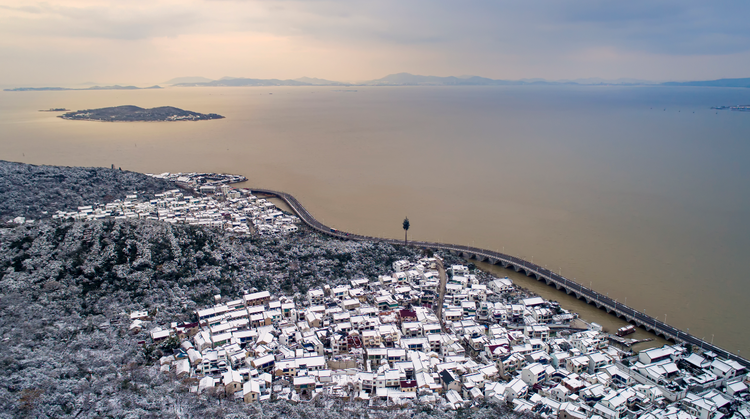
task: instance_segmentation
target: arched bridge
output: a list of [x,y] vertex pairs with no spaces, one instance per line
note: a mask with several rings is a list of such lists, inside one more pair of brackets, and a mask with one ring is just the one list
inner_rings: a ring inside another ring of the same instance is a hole
[[[525,274],[569,294],[646,330],[673,342],[688,343],[714,352],[722,357],[735,360],[746,367],[750,368],[750,361],[678,329],[597,292],[550,270],[522,259],[494,251],[467,246],[431,242],[409,241],[411,246],[428,249],[449,251],[465,258],[502,266]],[[398,245],[405,243],[401,240],[359,235],[337,230],[323,224],[313,217],[297,199],[287,193],[265,189],[252,189],[252,193],[259,193],[277,197],[286,202],[302,221],[313,229],[326,235],[342,239],[376,241]]]

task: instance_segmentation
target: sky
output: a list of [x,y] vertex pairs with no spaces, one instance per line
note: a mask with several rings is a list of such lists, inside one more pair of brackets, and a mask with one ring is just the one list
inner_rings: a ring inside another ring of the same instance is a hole
[[443,76],[476,75],[499,79],[543,78],[553,80],[599,77],[610,80],[624,78],[663,81],[750,77],[750,5],[749,1],[637,0],[602,1],[586,0],[462,0],[115,0],[0,0],[0,85],[70,85],[88,82],[151,85],[181,76],[272,78],[314,77],[351,82],[374,79],[398,72]]

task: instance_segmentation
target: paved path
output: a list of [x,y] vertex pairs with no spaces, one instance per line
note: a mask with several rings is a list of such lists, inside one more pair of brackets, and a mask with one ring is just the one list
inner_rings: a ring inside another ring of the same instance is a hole
[[[732,359],[750,369],[750,361],[678,329],[621,303],[547,269],[520,258],[489,250],[466,246],[431,242],[410,241],[408,245],[428,249],[449,251],[463,256],[513,269],[542,281],[608,312],[667,339],[677,342],[682,342],[713,351],[722,357]],[[253,193],[259,193],[275,196],[285,201],[301,220],[313,229],[330,236],[342,239],[376,241],[399,245],[404,245],[402,240],[359,235],[337,230],[323,224],[313,217],[292,195],[282,192],[264,189],[251,189]]]
[[447,282],[447,277],[445,269],[443,263],[442,258],[436,255],[436,265],[438,270],[439,276],[439,287],[438,298],[436,308],[436,313],[440,323],[441,329],[444,333],[447,332],[443,315],[443,308]]

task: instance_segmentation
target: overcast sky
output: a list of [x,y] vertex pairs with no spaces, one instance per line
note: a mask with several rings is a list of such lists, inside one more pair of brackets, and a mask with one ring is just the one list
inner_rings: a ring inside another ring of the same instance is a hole
[[398,72],[444,76],[475,75],[504,79],[543,78],[554,80],[599,77],[608,79],[627,78],[658,80],[713,79],[727,77],[750,77],[750,1],[635,0],[603,1],[527,0],[507,1],[387,0],[257,0],[0,0],[0,85],[74,84],[83,82],[153,84],[180,76],[275,78],[316,77],[344,81],[362,81]]

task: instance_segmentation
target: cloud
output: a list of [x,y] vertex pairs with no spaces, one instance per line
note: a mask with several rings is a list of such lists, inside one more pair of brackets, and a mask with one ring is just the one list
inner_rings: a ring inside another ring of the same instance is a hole
[[[317,69],[319,77],[353,80],[381,76],[388,72],[411,71],[443,75],[472,73],[496,78],[553,77],[632,77],[622,69],[640,69],[656,78],[666,78],[669,61],[694,64],[696,73],[748,62],[750,51],[750,27],[745,20],[750,14],[750,3],[742,1],[704,2],[685,0],[646,1],[542,0],[524,2],[505,0],[452,1],[448,0],[133,0],[48,0],[42,3],[25,0],[0,0],[0,56],[5,48],[41,55],[50,44],[58,51],[85,55],[83,44],[97,45],[89,62],[106,61],[108,70],[132,62],[148,62],[178,72],[181,63],[202,63],[201,53],[210,58],[215,72],[225,62],[224,73],[253,77],[274,76]],[[237,59],[243,51],[254,51],[256,60]],[[326,57],[327,62],[317,61],[316,54]],[[34,62],[43,62],[45,57],[33,57]],[[13,71],[0,69],[0,77]],[[72,70],[76,63],[64,63]]]
[[607,44],[624,49],[675,55],[722,55],[750,51],[750,27],[747,23],[747,16],[750,16],[750,2],[720,2],[668,1],[656,3],[648,1],[636,0],[626,2],[608,2],[578,1],[556,11],[564,32],[581,39],[587,35],[596,35],[598,44]]
[[532,50],[610,47],[670,54],[723,54],[750,50],[750,27],[745,20],[750,14],[750,2],[707,3],[692,1],[668,1],[656,3],[650,1],[606,2],[589,0],[520,2],[512,1],[479,1],[416,0],[407,2],[390,0],[372,1],[352,0],[286,1],[216,0],[175,2],[158,0],[151,2],[137,0],[126,2],[110,1],[84,2],[71,7],[65,2],[0,7],[16,16],[0,16],[3,22],[19,34],[44,33],[56,36],[78,36],[117,39],[144,39],[193,33],[262,32],[280,36],[293,36],[340,41],[406,44],[447,44],[468,43],[512,51],[526,48]]
[[0,14],[1,32],[12,33],[18,36],[33,36],[76,37],[135,40],[166,36],[173,36],[193,30],[201,21],[201,14],[195,10],[187,10],[164,6],[145,7],[129,2],[112,2],[108,4],[99,4],[74,6],[50,3],[39,3],[33,6],[19,7],[2,6],[1,9],[11,13]]
[[4,10],[14,12],[28,13],[37,14],[42,12],[41,8],[30,6],[24,6],[14,7],[10,6],[0,5],[0,10]]

